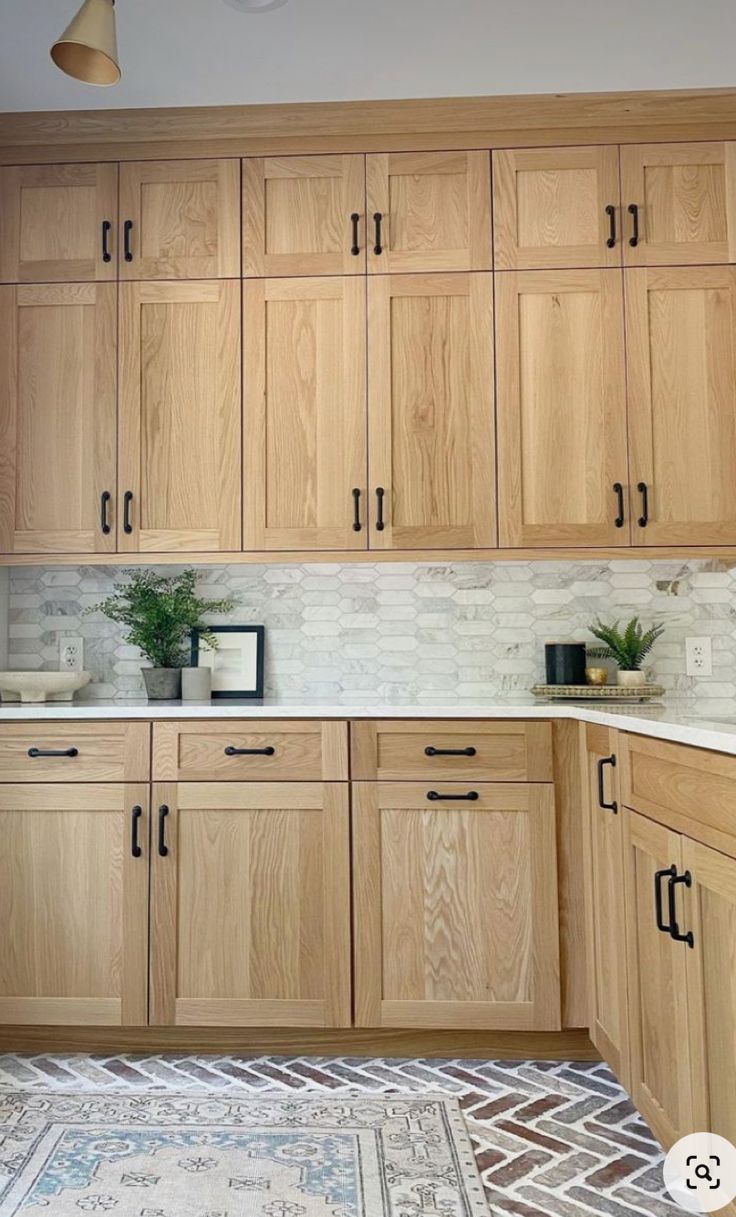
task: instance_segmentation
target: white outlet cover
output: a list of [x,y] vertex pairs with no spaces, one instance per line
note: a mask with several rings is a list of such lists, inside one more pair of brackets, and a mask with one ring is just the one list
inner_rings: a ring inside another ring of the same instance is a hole
[[692,676],[712,676],[712,645],[711,638],[707,636],[686,638],[686,674]]

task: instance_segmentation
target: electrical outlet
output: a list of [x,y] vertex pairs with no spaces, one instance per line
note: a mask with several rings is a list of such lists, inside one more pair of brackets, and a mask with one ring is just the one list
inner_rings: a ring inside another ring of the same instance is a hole
[[712,646],[710,637],[694,637],[686,639],[686,674],[690,676],[712,676]]
[[83,670],[84,662],[84,643],[81,637],[75,638],[61,638],[60,643],[59,671],[78,672]]

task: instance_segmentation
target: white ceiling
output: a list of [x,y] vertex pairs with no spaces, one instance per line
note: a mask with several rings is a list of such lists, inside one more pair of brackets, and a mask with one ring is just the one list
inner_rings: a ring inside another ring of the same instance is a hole
[[48,48],[77,8],[81,0],[0,0],[0,111],[255,103],[265,102],[727,86],[735,85],[736,0],[292,0],[284,7],[267,13],[241,14],[217,0],[116,0],[123,82],[111,90],[84,86],[65,77],[50,63]]

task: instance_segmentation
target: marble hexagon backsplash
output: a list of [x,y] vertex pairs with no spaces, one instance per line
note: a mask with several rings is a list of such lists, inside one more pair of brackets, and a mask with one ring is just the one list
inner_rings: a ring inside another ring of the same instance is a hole
[[[665,622],[666,633],[656,646],[649,671],[672,692],[713,713],[733,712],[736,693],[736,570],[717,562],[613,561],[417,564],[399,563],[199,567],[201,594],[232,597],[237,608],[218,620],[266,625],[266,696],[284,702],[447,703],[521,693],[543,677],[543,643],[548,640],[589,639],[587,624],[597,616],[625,619],[635,614]],[[61,638],[80,635],[85,641],[85,667],[95,674],[86,696],[141,696],[139,653],[124,642],[121,629],[98,614],[84,615],[84,610],[108,594],[119,571],[107,567],[11,568],[8,591],[8,649],[11,668],[57,668]],[[713,646],[713,677],[696,679],[685,676],[684,639],[693,635],[710,635]]]

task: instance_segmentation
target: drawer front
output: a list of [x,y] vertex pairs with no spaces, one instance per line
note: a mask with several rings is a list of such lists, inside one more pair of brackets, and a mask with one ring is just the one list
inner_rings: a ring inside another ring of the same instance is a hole
[[299,781],[348,780],[347,726],[345,722],[252,721],[246,722],[235,720],[231,724],[220,722],[154,723],[154,749],[153,778],[158,781]]
[[460,780],[517,782],[547,782],[552,780],[552,739],[550,722],[491,722],[438,720],[423,722],[362,721],[351,724],[352,756],[352,777],[357,780]]
[[150,727],[148,723],[103,722],[33,723],[0,724],[0,782],[77,782],[148,781],[150,773]]

